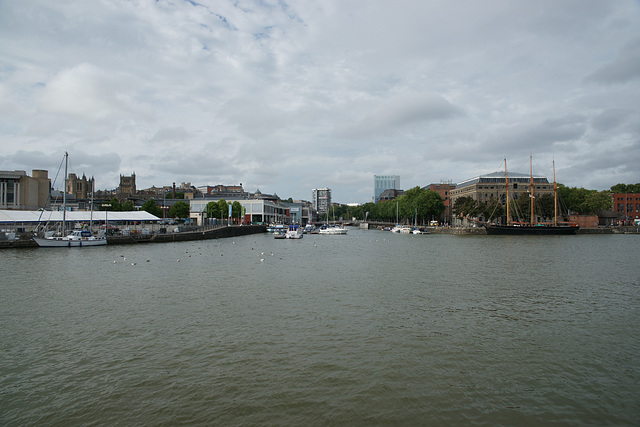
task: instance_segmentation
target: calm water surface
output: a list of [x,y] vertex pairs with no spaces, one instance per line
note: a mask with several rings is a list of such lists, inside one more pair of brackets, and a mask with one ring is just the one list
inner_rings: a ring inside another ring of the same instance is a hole
[[406,235],[352,229],[347,236],[306,236],[300,240],[276,240],[268,234],[195,242],[86,248],[3,250],[0,254],[0,425],[428,425],[640,425],[640,235],[537,237]]

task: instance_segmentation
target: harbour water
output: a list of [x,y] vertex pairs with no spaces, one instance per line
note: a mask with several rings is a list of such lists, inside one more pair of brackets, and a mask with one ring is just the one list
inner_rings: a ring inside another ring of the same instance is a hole
[[0,425],[346,425],[638,425],[640,421],[640,241],[636,235],[512,236],[399,235],[380,231],[351,229],[346,236],[307,235],[301,240],[276,240],[269,234],[193,242],[70,249],[7,249],[0,252]]

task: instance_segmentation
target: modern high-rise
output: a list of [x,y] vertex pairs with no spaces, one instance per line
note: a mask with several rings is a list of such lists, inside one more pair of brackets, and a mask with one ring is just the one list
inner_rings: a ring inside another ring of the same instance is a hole
[[331,190],[328,188],[321,189],[312,189],[312,198],[313,208],[319,213],[324,213],[328,212],[331,205]]
[[377,203],[379,199],[381,193],[387,190],[400,190],[400,176],[394,175],[374,175],[374,202]]

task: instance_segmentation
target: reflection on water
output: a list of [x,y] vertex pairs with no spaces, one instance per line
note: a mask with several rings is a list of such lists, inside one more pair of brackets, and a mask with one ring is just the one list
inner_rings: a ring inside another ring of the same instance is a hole
[[491,236],[405,235],[352,229],[347,236],[307,236],[300,240],[276,240],[268,234],[198,242],[71,249],[4,250],[0,259],[2,340],[0,424],[6,425],[119,424],[169,425],[182,424],[350,424],[512,425],[517,424],[630,425],[640,420],[639,341],[638,336],[640,285],[637,270],[637,236],[496,237]]

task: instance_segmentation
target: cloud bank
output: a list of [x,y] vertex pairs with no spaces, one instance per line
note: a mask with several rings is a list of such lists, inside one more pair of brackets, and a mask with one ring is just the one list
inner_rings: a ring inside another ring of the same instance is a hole
[[190,181],[193,185],[235,184],[296,199],[310,199],[312,188],[330,187],[337,202],[366,202],[372,199],[374,174],[399,174],[404,188],[447,180],[458,181],[499,169],[505,155],[514,171],[528,172],[529,153],[533,153],[535,172],[551,175],[551,160],[555,158],[558,179],[567,185],[604,190],[619,182],[640,182],[637,166],[640,155],[640,11],[637,1],[604,2],[595,0],[554,2],[454,1],[363,2],[330,0],[321,2],[177,0],[102,0],[97,2],[32,0],[28,2],[0,2],[0,170],[48,169],[53,176],[65,151],[69,152],[73,172],[95,177],[98,188],[116,188],[120,176],[136,172],[138,188]]

